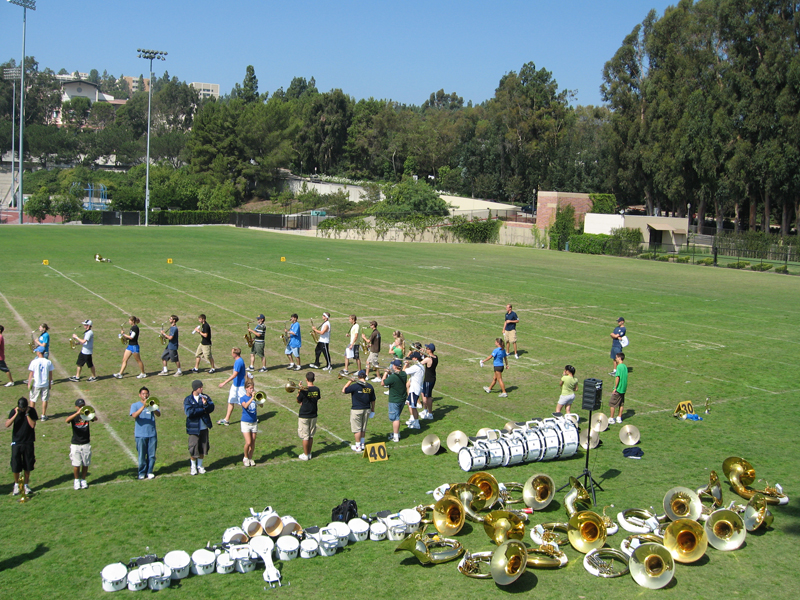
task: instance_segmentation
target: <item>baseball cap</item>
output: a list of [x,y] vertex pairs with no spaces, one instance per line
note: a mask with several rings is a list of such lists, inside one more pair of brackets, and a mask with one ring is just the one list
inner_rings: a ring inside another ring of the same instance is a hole
[[82,407],[86,404],[84,399],[80,398],[75,401],[75,406],[78,407]]
[[366,376],[366,371],[362,369],[358,371],[357,376],[359,378],[365,378]]
[[264,320],[265,318],[266,317],[262,314],[260,314],[257,318],[257,320]]
[[43,346],[38,346],[34,351],[38,353],[39,352],[44,353],[45,351],[45,347]]
[[619,317],[617,320],[617,322],[623,322],[625,321],[624,317]]
[[412,352],[408,357],[410,359],[422,360],[422,357],[420,353],[415,351],[416,352]]
[[193,380],[192,383],[192,390],[195,391],[203,387],[203,385],[202,381],[198,380]]
[[398,367],[402,367],[402,362],[399,360],[393,360],[391,363],[392,366]]
[[92,321],[89,319],[82,321],[82,325],[92,326]]
[[426,348],[433,352],[435,352],[435,345],[432,343],[430,343],[425,345]]

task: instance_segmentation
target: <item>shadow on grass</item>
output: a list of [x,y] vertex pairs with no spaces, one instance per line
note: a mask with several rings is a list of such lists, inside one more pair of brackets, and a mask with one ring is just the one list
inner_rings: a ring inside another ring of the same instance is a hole
[[623,420],[633,417],[636,413],[637,412],[633,409],[626,409],[623,415]]
[[340,442],[323,443],[319,445],[315,444],[312,450],[312,455],[316,455],[316,456],[349,448],[350,443],[346,441]]
[[259,464],[265,462],[278,458],[297,458],[297,451],[296,446],[292,444],[293,445],[287,445],[280,448],[275,448],[268,454],[264,454],[256,460]]
[[526,570],[517,580],[510,584],[505,586],[497,586],[497,589],[512,594],[527,593],[534,589],[538,583],[537,576],[530,570]]
[[71,481],[75,478],[72,473],[66,473],[58,477],[50,480],[42,484],[37,486],[37,488],[42,489],[46,489],[56,487]]
[[32,551],[22,554],[0,561],[0,573],[14,568],[30,560],[33,560],[42,556],[49,551],[49,548],[40,542]]

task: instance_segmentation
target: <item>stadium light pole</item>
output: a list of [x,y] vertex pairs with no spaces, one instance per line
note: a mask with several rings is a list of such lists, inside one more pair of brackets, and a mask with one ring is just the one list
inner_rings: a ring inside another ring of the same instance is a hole
[[149,225],[149,177],[150,155],[151,108],[151,104],[153,83],[153,60],[160,60],[165,61],[166,52],[156,50],[142,49],[137,49],[139,59],[140,57],[150,61],[150,78],[148,102],[148,116],[147,139],[146,162],[146,186],[145,209],[145,226]]
[[15,179],[14,161],[15,155],[15,130],[16,126],[15,122],[16,118],[16,83],[20,76],[21,68],[19,67],[14,67],[10,68],[5,68],[3,76],[7,80],[12,80],[12,122],[11,151],[11,165],[12,185],[11,189],[13,194]]
[[19,224],[23,224],[23,141],[24,119],[24,100],[25,90],[24,83],[25,61],[25,42],[27,9],[36,10],[35,0],[8,0],[8,2],[23,7],[22,57],[20,68],[20,103],[19,126],[19,173],[18,196],[18,206]]

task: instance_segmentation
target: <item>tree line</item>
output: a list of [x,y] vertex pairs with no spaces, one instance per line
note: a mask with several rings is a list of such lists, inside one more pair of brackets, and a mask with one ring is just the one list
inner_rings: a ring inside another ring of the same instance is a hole
[[[476,105],[443,88],[415,106],[384,99],[354,99],[339,88],[320,93],[313,78],[295,77],[286,89],[260,93],[254,68],[248,65],[243,81],[221,99],[200,101],[193,88],[166,73],[154,81],[152,154],[172,190],[159,206],[197,207],[199,203],[218,208],[278,195],[279,169],[393,183],[414,175],[442,192],[531,205],[540,189],[614,194],[619,207],[644,204],[648,214],[696,214],[700,223],[712,215],[718,228],[765,230],[770,222],[778,223],[784,236],[800,212],[800,25],[796,19],[800,4],[783,0],[682,0],[659,17],[653,10],[625,39],[603,69],[602,106],[572,106],[572,92],[560,89],[551,72],[530,62],[501,76],[493,97]],[[32,59],[26,67],[32,75],[26,154],[46,163],[79,162],[87,166],[111,157],[126,167],[143,163],[147,96],[139,91],[119,110],[74,101],[61,109],[66,124],[60,130],[47,125],[43,117],[53,110],[53,93]],[[0,85],[0,150],[10,145],[10,82]],[[111,188],[113,201],[123,208],[140,208],[144,197]]]

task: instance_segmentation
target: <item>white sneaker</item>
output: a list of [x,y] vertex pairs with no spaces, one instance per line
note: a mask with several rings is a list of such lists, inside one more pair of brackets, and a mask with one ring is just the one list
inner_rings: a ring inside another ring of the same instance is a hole
[[519,357],[517,353],[516,352],[514,356],[516,360],[517,359],[519,358]]
[[213,374],[215,372],[215,368],[212,368],[208,370],[209,375],[210,374]]
[[434,419],[434,415],[430,412],[426,412],[423,418],[426,420],[432,420]]
[[31,489],[28,484],[25,484],[24,486],[24,490],[27,496],[28,495],[32,493]]
[[400,441],[400,437],[399,434],[394,434],[396,435],[393,435],[390,441],[391,441],[396,443]]
[[303,453],[298,456],[299,460],[306,461],[308,461],[310,457]]
[[294,363],[290,363],[286,368],[287,370],[291,370],[294,369]]
[[197,468],[194,466],[192,466],[190,470],[190,475],[197,475]]
[[349,373],[349,371],[344,369],[340,372],[344,375],[348,375]]
[[246,457],[244,458],[243,459],[243,465],[244,467],[248,467],[250,466],[249,461]]
[[88,488],[88,484],[86,480],[85,479],[81,479],[83,480],[80,480],[80,488],[82,489],[86,489]]
[[151,473],[147,475],[147,478],[148,480],[156,478],[154,477],[156,476],[152,473]]
[[94,382],[98,381],[98,378],[95,376],[90,376],[87,381],[90,382]]
[[141,374],[137,375],[137,379],[142,379],[147,378],[147,374],[145,373],[139,373]]
[[117,379],[122,379],[123,377],[123,375],[119,373],[115,373],[114,375],[113,373],[113,377]]
[[308,368],[318,369],[320,368],[318,364],[312,363],[311,362],[308,366]]
[[254,367],[252,366],[248,366],[246,369],[246,370],[251,372],[254,371]]
[[382,382],[380,377],[375,377],[371,379],[371,382],[378,383]]
[[263,367],[259,369],[259,372],[266,372],[267,370],[267,368],[265,367]]
[[323,370],[330,371],[328,372],[332,371],[333,366],[327,366],[329,367],[324,367]]
[[383,392],[385,396],[386,395],[389,395],[390,392],[388,390]]
[[483,386],[483,390],[487,393],[491,393],[491,389],[487,386]]
[[11,387],[15,385],[15,382],[11,381],[7,382],[4,387]]
[[160,376],[165,376],[169,374],[167,369],[164,369],[157,374]]
[[198,467],[197,472],[200,474],[205,474],[206,472],[205,468],[203,467]]
[[420,429],[420,425],[418,420],[413,420],[411,423],[407,424],[407,427],[411,429]]
[[182,372],[179,368],[174,375],[176,377],[182,376],[183,373]]
[[501,394],[500,392],[499,397],[505,398],[503,397],[508,397],[508,394],[504,392],[502,393]]
[[362,452],[360,445],[351,445],[350,447],[352,451],[357,452],[357,453]]
[[294,369],[297,371],[300,371],[301,369],[301,365],[297,364],[299,365],[295,365]]
[[19,495],[20,491],[19,485],[18,483],[14,483],[13,491],[13,495]]
[[81,488],[80,481],[81,480],[75,479],[74,480],[74,488],[75,490],[79,490]]
[[408,419],[407,420],[405,423],[407,426],[413,423],[414,421],[414,420],[413,416]]
[[617,424],[621,424],[622,422],[622,418],[617,416],[616,421]]

